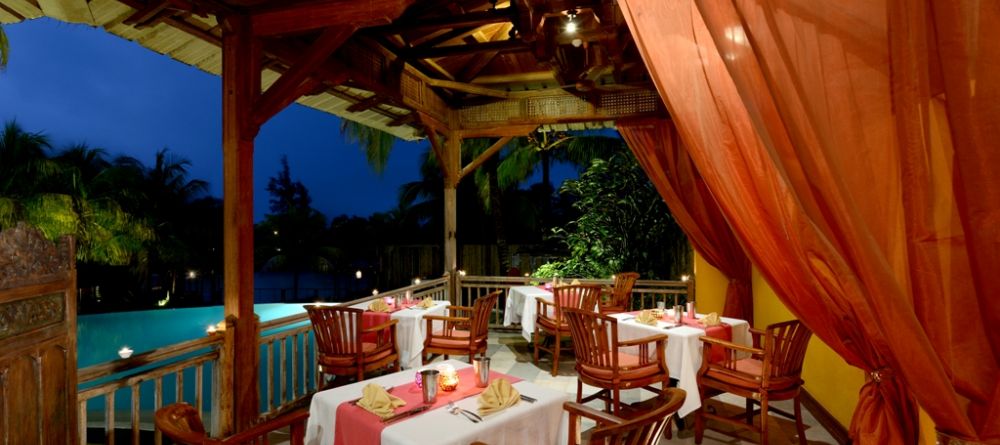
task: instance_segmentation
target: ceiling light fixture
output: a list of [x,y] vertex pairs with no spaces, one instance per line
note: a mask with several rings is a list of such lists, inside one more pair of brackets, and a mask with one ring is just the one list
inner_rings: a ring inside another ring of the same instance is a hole
[[568,10],[567,13],[568,21],[565,29],[566,33],[571,34],[575,34],[577,31],[577,23],[575,22],[578,12],[575,8]]

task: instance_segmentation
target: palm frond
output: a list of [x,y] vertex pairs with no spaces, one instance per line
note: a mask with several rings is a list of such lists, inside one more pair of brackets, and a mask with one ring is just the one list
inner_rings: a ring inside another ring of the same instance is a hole
[[4,70],[8,62],[9,50],[9,41],[5,33],[1,27],[0,29],[0,71]]
[[368,163],[376,173],[381,174],[384,170],[387,164],[395,140],[394,136],[381,130],[364,125],[351,120],[343,119],[341,126],[341,133],[349,143],[358,143],[363,151],[365,152]]

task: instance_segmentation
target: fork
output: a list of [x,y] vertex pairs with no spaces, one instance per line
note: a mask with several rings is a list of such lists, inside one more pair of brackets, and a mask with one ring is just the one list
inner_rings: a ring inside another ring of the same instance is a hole
[[479,423],[482,419],[477,415],[466,410],[462,409],[456,405],[452,401],[448,401],[447,410],[454,415],[462,414],[466,418],[474,423]]

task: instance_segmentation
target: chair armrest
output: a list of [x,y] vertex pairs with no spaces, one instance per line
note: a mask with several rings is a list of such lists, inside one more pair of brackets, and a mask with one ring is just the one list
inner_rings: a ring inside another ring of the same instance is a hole
[[745,346],[708,336],[701,336],[700,339],[702,342],[707,344],[737,351],[750,353],[756,355],[762,355],[765,351],[761,349]]
[[384,323],[366,328],[361,329],[361,333],[369,333],[381,331],[397,324],[399,320],[391,319]]
[[656,334],[649,336],[645,337],[631,340],[619,341],[618,344],[619,347],[625,347],[636,346],[649,343],[662,341],[666,341],[669,337],[665,334]]
[[602,425],[618,425],[625,422],[625,420],[605,412],[599,411],[591,407],[573,402],[564,402],[563,408],[571,415],[583,416],[591,419]]
[[467,317],[456,317],[448,316],[430,315],[426,315],[422,318],[429,321],[440,321],[460,323],[469,323],[471,318]]
[[466,306],[450,305],[446,307],[449,310],[455,310],[472,311],[475,309],[472,307]]
[[239,444],[248,442],[252,440],[257,439],[269,432],[291,425],[292,435],[290,443],[293,445],[302,443],[305,429],[304,425],[309,416],[309,409],[303,409],[276,418],[254,426],[247,430],[225,438],[221,443],[230,444]]

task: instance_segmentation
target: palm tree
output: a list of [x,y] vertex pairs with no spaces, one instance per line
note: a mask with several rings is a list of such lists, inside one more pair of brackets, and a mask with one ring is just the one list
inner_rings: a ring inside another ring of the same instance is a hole
[[8,61],[9,47],[9,42],[5,33],[0,26],[0,71],[4,70],[6,66]]

